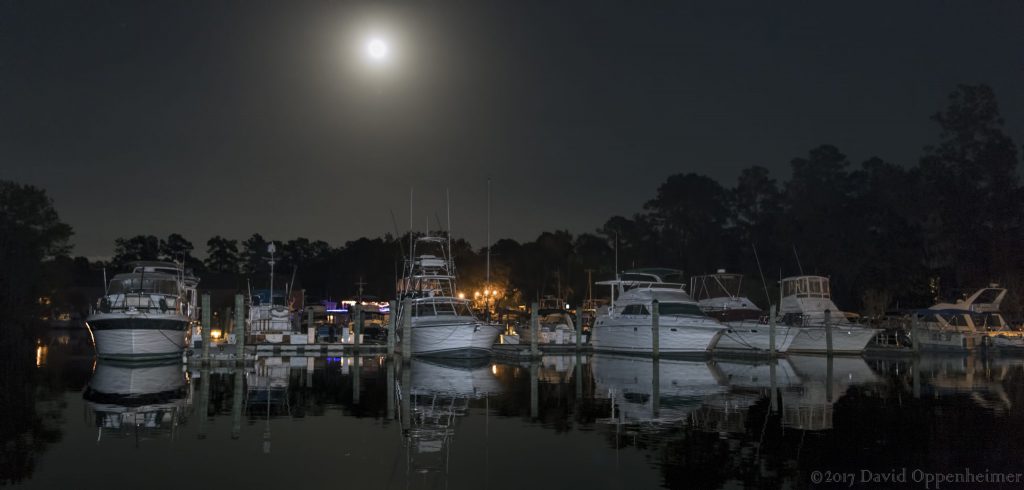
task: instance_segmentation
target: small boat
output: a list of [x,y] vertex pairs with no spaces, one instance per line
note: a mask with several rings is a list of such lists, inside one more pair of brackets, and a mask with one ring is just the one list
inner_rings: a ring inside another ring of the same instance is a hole
[[[691,277],[690,290],[694,298],[707,315],[717,319],[729,328],[718,341],[715,347],[716,352],[732,351],[743,352],[770,352],[772,338],[767,314],[742,293],[742,274],[727,273],[720,269],[716,273]],[[786,352],[799,331],[799,327],[777,324],[775,331],[775,350],[780,353]]]
[[99,299],[93,311],[85,322],[94,340],[97,356],[102,359],[145,361],[159,359],[180,358],[185,348],[186,337],[190,324],[196,320],[196,290],[199,280],[180,265],[172,262],[137,262],[131,265],[130,272],[115,275],[110,281],[104,296]]
[[651,309],[654,301],[659,303],[659,352],[666,354],[707,354],[728,328],[704,313],[696,302],[685,292],[681,272],[669,269],[639,269],[622,273],[617,279],[596,283],[611,286],[611,304],[607,310],[598,315],[592,328],[592,344],[595,351],[647,353],[653,352],[652,343],[653,337]]
[[[576,327],[570,311],[566,308],[567,304],[564,300],[553,296],[546,296],[539,302],[537,311],[538,319],[538,344],[559,345],[575,344],[576,334]],[[516,327],[514,332],[503,336],[504,344],[530,344],[532,340],[531,325],[527,322]]]
[[[424,236],[416,239],[412,248],[411,259],[407,261],[405,277],[399,285],[399,300],[401,304],[397,318],[400,326],[406,316],[411,316],[411,354],[461,358],[489,356],[500,331],[499,326],[478,320],[472,312],[469,300],[458,298],[455,293],[456,278],[447,237]],[[409,300],[410,310],[405,312],[405,299]]]
[[879,330],[866,327],[850,322],[831,300],[830,281],[827,277],[806,275],[786,278],[781,281],[780,324],[789,327],[799,327],[788,348],[787,352],[818,353],[826,353],[828,334],[825,329],[827,322],[832,330],[832,352],[838,354],[860,354]]

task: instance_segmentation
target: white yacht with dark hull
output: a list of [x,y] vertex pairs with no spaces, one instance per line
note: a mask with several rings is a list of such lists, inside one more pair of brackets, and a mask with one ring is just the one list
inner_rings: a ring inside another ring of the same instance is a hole
[[199,280],[178,264],[167,262],[138,262],[133,264],[130,272],[116,275],[111,279],[104,296],[99,299],[94,310],[87,319],[86,324],[93,338],[97,355],[101,359],[132,361],[148,361],[160,359],[180,358],[185,348],[186,337],[190,323],[196,319],[196,288]]
[[788,348],[788,352],[809,353],[827,353],[826,311],[832,330],[832,352],[836,354],[860,354],[879,330],[866,327],[850,322],[831,300],[829,277],[820,276],[798,276],[785,278],[781,281],[780,324],[789,327],[800,327]]
[[[457,298],[455,291],[455,273],[447,237],[418,237],[413,246],[411,260],[407,261],[405,277],[399,285],[400,308],[398,314],[399,326],[407,315],[411,315],[411,340],[412,354],[454,358],[488,357],[491,353],[493,345],[500,334],[499,326],[478,320],[473,314],[468,300]],[[405,311],[404,299],[410,299],[411,311]]]
[[[729,328],[721,337],[715,347],[715,352],[758,353],[768,353],[771,349],[771,336],[768,320],[768,314],[760,309],[748,298],[741,295],[743,275],[728,273],[719,269],[715,274],[710,274],[691,277],[690,290],[694,298],[707,315],[720,321]],[[786,352],[799,331],[799,327],[794,327],[778,324],[775,330],[775,351],[781,353]]]
[[653,352],[653,334],[651,308],[655,300],[659,306],[659,350],[660,354],[693,355],[706,355],[715,345],[727,328],[716,320],[707,316],[693,299],[685,292],[681,272],[669,269],[642,269],[624,272],[616,280],[597,282],[612,288],[612,299],[610,308],[598,315],[592,328],[592,344],[595,351],[634,353],[644,354]]

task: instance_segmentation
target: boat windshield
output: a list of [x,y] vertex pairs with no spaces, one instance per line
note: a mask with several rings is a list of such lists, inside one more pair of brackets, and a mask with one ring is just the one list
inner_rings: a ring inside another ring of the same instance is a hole
[[703,312],[697,304],[683,303],[659,303],[659,313],[662,315],[678,315],[701,316],[705,316]]
[[439,303],[423,303],[415,305],[414,316],[471,316],[471,312],[468,305],[463,303],[455,303],[441,302]]
[[172,279],[152,278],[144,278],[140,276],[120,279],[115,278],[110,283],[108,290],[110,294],[131,294],[144,293],[174,295],[178,295],[178,282]]

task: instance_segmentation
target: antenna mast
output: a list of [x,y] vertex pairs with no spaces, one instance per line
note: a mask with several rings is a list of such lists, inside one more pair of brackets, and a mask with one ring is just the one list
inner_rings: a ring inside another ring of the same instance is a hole
[[485,287],[489,287],[490,283],[490,269],[491,227],[490,211],[491,197],[491,181],[488,177],[487,181],[487,185],[486,208],[487,213],[486,245],[486,272]]

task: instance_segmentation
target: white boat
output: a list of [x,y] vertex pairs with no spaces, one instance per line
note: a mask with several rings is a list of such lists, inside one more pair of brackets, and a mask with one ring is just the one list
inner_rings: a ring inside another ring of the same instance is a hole
[[659,302],[659,352],[665,354],[707,354],[727,328],[716,320],[705,315],[697,303],[685,292],[679,271],[668,269],[642,269],[624,273],[614,280],[596,283],[611,286],[612,301],[608,309],[598,315],[592,328],[592,344],[595,351],[646,353],[651,353],[653,336],[651,308],[654,301]]
[[93,338],[98,357],[106,359],[146,361],[157,359],[180,358],[184,350],[189,325],[196,319],[196,287],[199,280],[178,264],[167,262],[138,262],[132,265],[131,272],[115,275],[110,281],[104,296],[98,300],[94,310],[87,319],[86,324]]
[[938,303],[926,309],[915,312],[911,326],[911,339],[920,351],[970,352],[986,341],[990,341],[994,346],[1002,348],[1013,348],[1017,345],[1024,345],[1024,341],[1019,332],[1012,331],[999,313],[999,307],[1007,293],[1006,289],[994,285],[978,290],[967,298],[951,303]]
[[[771,334],[766,313],[759,308],[748,298],[741,295],[743,275],[739,274],[731,274],[719,269],[717,273],[691,277],[690,290],[694,298],[706,314],[720,321],[729,328],[718,341],[715,347],[716,352],[730,351],[747,352],[771,352]],[[781,324],[777,324],[775,330],[775,351],[781,353],[786,352],[801,328]]]
[[[412,248],[411,259],[407,261],[405,277],[399,285],[399,300],[401,304],[398,314],[399,326],[407,315],[411,317],[411,338],[410,343],[413,355],[429,355],[460,358],[489,356],[500,331],[499,326],[478,320],[472,312],[469,301],[456,297],[455,290],[456,278],[447,237],[418,237]],[[405,311],[405,299],[410,299],[411,311]]]
[[799,327],[788,348],[787,352],[808,353],[827,353],[826,311],[832,331],[832,352],[838,354],[860,354],[879,330],[866,327],[850,322],[831,300],[829,278],[821,276],[797,276],[783,279],[781,283],[780,324],[789,327]]
[[248,333],[258,335],[261,342],[272,343],[282,343],[284,339],[283,335],[291,332],[294,328],[294,313],[288,302],[290,294],[289,288],[275,292],[274,273],[276,247],[272,242],[268,246],[270,273],[269,290],[259,290],[254,294],[250,294],[247,323]]

